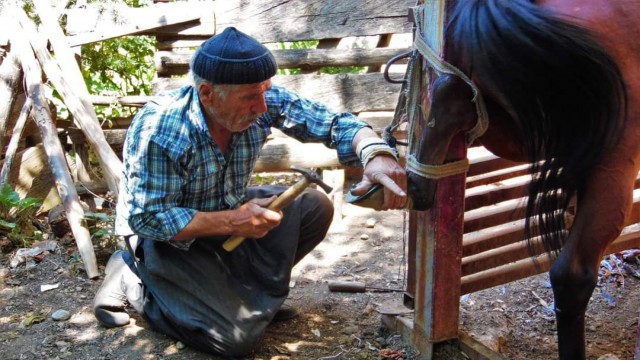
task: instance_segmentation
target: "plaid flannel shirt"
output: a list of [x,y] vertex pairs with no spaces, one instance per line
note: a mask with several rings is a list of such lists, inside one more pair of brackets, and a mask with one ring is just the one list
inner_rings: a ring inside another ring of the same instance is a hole
[[302,142],[321,142],[328,147],[337,149],[338,159],[343,165],[361,166],[359,160],[352,147],[352,139],[360,129],[368,125],[349,113],[334,113],[321,104],[301,97],[294,93],[274,85],[265,95],[268,111],[246,130],[234,134],[224,156],[210,135],[200,105],[197,91],[190,85],[163,94],[152,100],[137,113],[128,131],[124,146],[124,171],[117,211],[116,232],[122,235],[133,233],[145,238],[163,241],[169,241],[188,224],[197,211],[214,211],[238,208],[245,200],[245,191],[260,150],[274,126]]

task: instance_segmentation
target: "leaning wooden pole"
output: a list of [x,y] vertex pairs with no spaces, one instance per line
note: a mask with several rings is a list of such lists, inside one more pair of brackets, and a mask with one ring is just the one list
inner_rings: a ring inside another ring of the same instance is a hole
[[97,278],[99,274],[95,255],[89,232],[84,217],[84,212],[79,202],[77,193],[66,162],[63,150],[50,114],[44,94],[43,85],[41,81],[42,71],[33,54],[28,39],[24,36],[25,30],[19,22],[14,28],[18,29],[13,35],[14,40],[12,44],[20,59],[25,76],[28,96],[33,103],[33,110],[35,121],[41,133],[43,144],[55,181],[58,192],[63,202],[65,212],[85,267],[88,278]]
[[[30,21],[25,21],[23,25],[28,31],[30,41],[38,59],[42,65],[47,76],[61,95],[71,114],[92,147],[101,165],[105,179],[114,197],[118,197],[118,187],[123,168],[122,162],[107,142],[90,99],[89,93],[82,77],[80,69],[60,27],[52,15],[52,11],[43,1],[34,1],[35,7],[42,22],[43,30],[39,36],[34,24]],[[53,47],[57,60],[52,57],[46,47],[46,40],[43,36],[48,37]],[[25,19],[26,15],[20,18]]]
[[26,98],[20,113],[13,130],[12,136],[8,145],[4,162],[3,163],[2,170],[0,170],[0,184],[6,183],[9,177],[15,156],[19,145],[19,141],[22,135],[27,119],[32,107],[32,102],[30,98]]
[[[22,79],[19,61],[13,52],[9,51],[7,55],[0,66],[0,99],[4,99],[0,104],[0,155],[5,144],[4,141],[5,135],[10,119],[12,108],[17,99],[20,80]],[[0,17],[0,23],[4,23],[8,21],[8,15],[2,14]]]

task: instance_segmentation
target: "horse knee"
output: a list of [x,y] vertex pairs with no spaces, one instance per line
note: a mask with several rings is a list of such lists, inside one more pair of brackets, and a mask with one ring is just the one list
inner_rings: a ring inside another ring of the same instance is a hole
[[561,254],[552,267],[549,273],[555,300],[556,311],[573,311],[571,310],[581,311],[585,309],[596,285],[597,281],[597,275],[593,266],[570,266],[569,261],[565,261]]

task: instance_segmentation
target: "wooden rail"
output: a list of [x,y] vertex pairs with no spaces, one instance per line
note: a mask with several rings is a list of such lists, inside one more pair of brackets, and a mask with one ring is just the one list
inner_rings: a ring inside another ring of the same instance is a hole
[[[476,173],[467,177],[465,197],[462,274],[461,284],[462,294],[478,291],[548,271],[553,260],[552,256],[547,255],[539,237],[528,243],[524,238],[524,220],[526,201],[526,189],[531,176],[526,174],[529,165],[516,165],[508,164],[504,168],[482,173]],[[607,254],[640,245],[640,184],[637,180],[633,196],[633,209],[622,235],[606,249]],[[480,167],[484,163],[497,160],[486,154],[484,149],[478,148],[468,154],[473,166]]]

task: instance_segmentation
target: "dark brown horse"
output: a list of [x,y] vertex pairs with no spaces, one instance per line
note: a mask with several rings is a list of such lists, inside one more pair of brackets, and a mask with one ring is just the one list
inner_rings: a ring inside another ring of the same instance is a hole
[[[489,120],[485,133],[475,141],[501,157],[531,163],[532,180],[529,190],[525,236],[529,238],[541,235],[547,251],[556,253],[557,257],[550,270],[557,322],[560,359],[585,359],[584,321],[586,308],[596,284],[599,265],[605,248],[619,235],[632,209],[632,191],[640,166],[640,40],[640,0],[458,0],[451,13],[445,33],[445,60],[470,78],[484,100]],[[430,111],[425,115],[427,124],[409,150],[419,164],[440,165],[461,160],[447,154],[449,143],[456,135],[474,128],[478,120],[476,104],[470,100],[474,95],[462,76],[441,75],[430,85]],[[409,192],[416,210],[425,210],[432,206],[437,181],[409,170]],[[564,215],[570,200],[576,197],[577,209],[571,230],[565,231]]]

